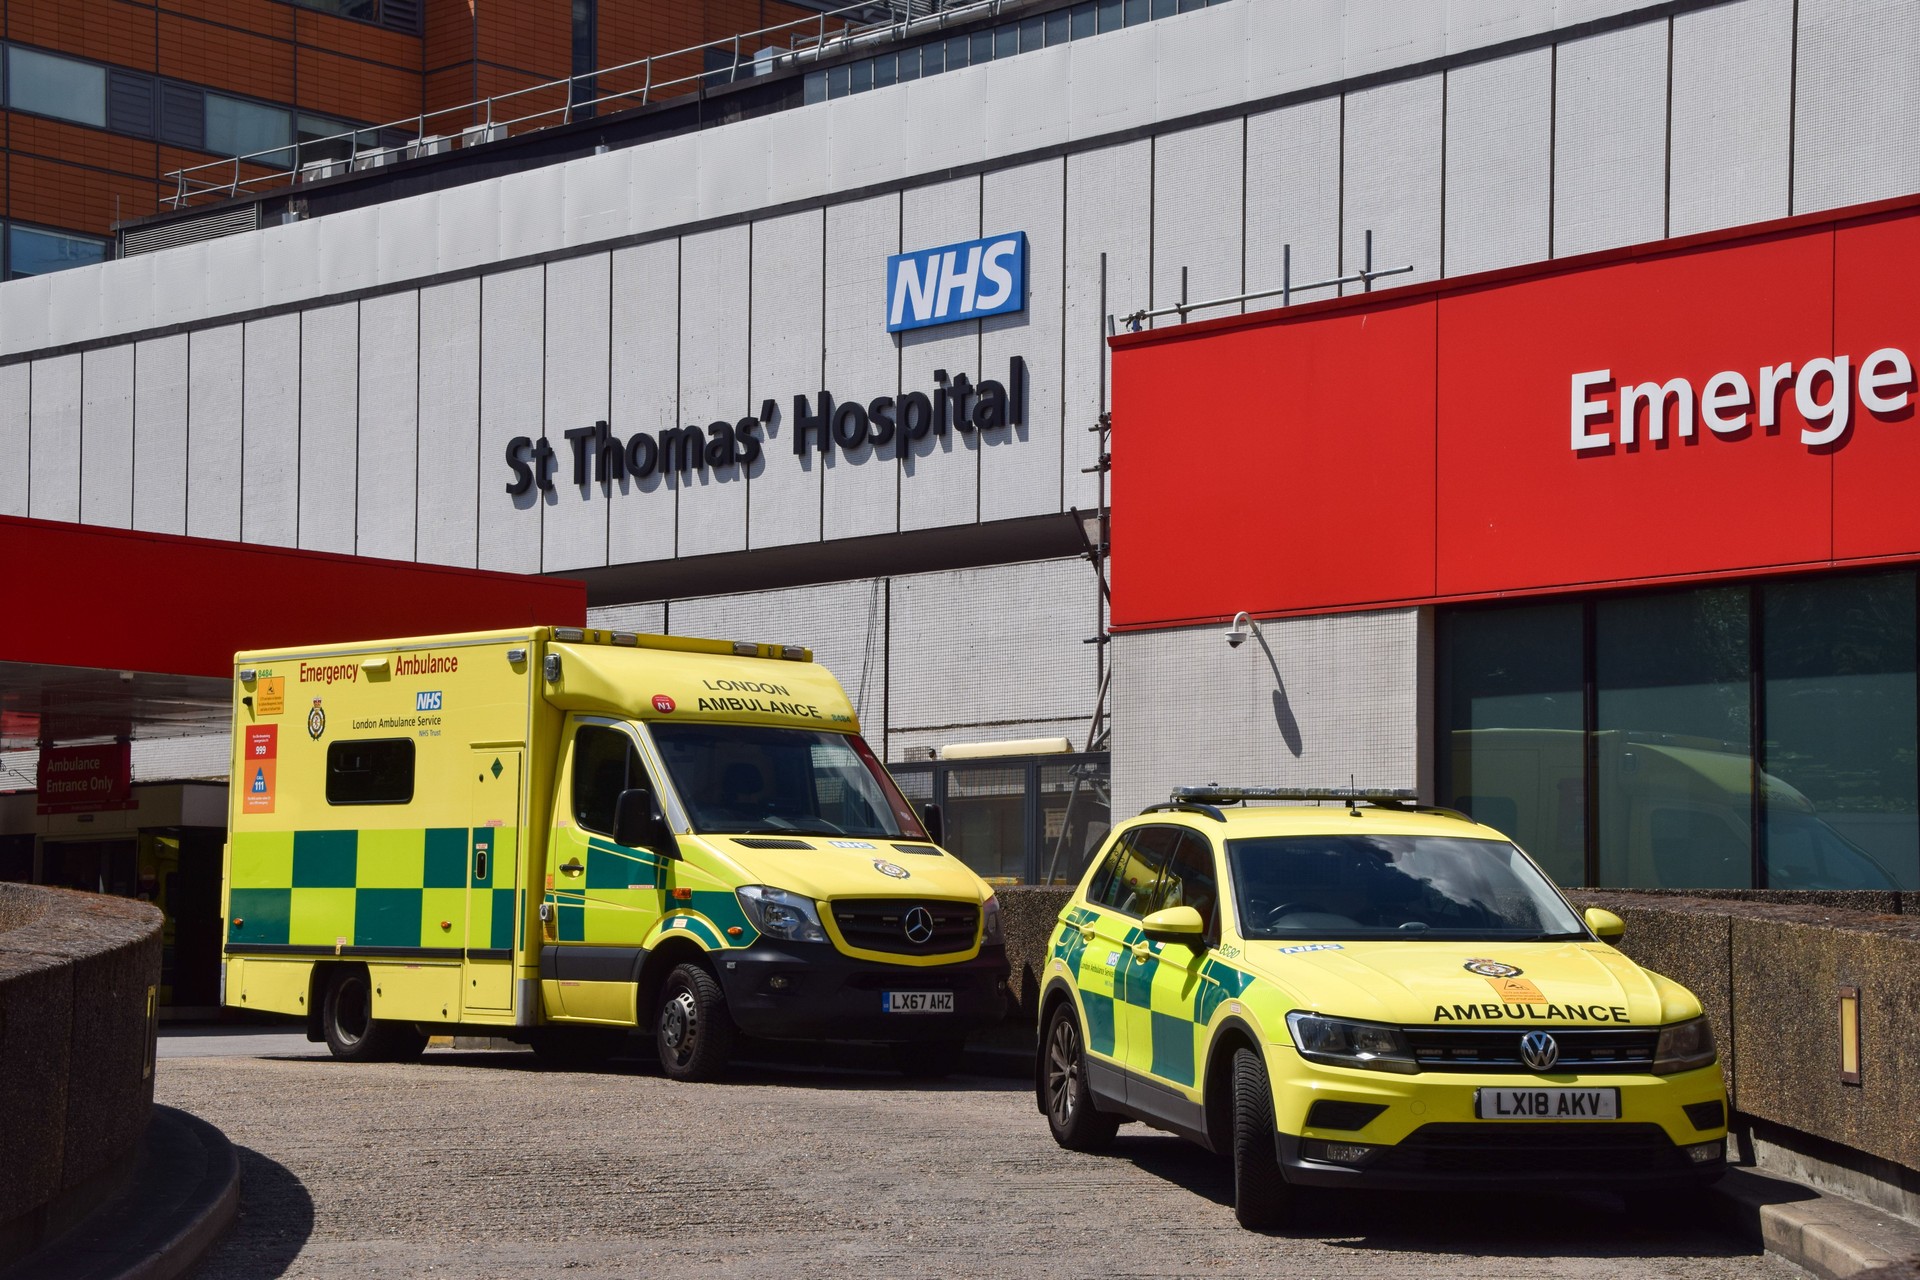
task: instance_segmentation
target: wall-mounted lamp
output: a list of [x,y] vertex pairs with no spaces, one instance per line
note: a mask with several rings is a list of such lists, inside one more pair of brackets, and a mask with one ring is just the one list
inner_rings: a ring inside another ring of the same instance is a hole
[[1859,1085],[1861,1081],[1861,1060],[1860,987],[1851,985],[1842,985],[1838,988],[1840,1047],[1840,1079],[1843,1084]]
[[1239,611],[1234,617],[1225,633],[1225,637],[1230,647],[1238,648],[1249,638],[1260,634],[1260,628],[1246,611]]

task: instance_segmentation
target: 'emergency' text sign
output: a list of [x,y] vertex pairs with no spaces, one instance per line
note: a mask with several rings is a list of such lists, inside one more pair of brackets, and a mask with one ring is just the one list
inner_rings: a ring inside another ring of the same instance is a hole
[[1026,239],[1023,231],[891,256],[887,268],[887,331],[895,332],[1024,310],[1027,302]]

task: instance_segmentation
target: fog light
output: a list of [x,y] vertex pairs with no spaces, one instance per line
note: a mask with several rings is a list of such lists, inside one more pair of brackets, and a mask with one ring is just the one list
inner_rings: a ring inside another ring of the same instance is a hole
[[1689,1145],[1685,1149],[1690,1160],[1696,1164],[1710,1163],[1724,1158],[1724,1140],[1717,1140],[1707,1143]]
[[1373,1155],[1374,1148],[1368,1145],[1317,1140],[1302,1140],[1301,1147],[1301,1156],[1309,1160],[1350,1165],[1358,1165],[1366,1162]]
[[769,978],[767,986],[772,990],[784,990],[788,988],[790,984],[790,979],[782,975],[776,975]]

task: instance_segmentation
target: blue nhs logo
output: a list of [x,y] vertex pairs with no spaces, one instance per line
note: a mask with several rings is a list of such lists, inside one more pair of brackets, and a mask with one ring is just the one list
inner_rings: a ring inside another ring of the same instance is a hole
[[442,691],[420,691],[416,693],[416,712],[436,712],[442,710]]
[[1023,231],[1009,234],[891,256],[887,268],[887,331],[895,332],[1024,310],[1027,302],[1026,239]]

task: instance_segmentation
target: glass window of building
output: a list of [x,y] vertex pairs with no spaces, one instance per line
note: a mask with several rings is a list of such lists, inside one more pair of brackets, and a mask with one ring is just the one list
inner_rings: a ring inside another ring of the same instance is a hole
[[12,108],[102,128],[106,121],[106,68],[17,46],[8,46],[6,53],[7,102]]
[[9,226],[7,233],[9,276],[14,277],[38,275],[75,267],[92,265],[105,261],[108,255],[108,244],[104,239],[16,225]]
[[1739,888],[1752,886],[1753,782],[1749,590],[1743,587],[1721,587],[1656,595],[1603,598],[1595,603],[1594,640],[1595,715],[1593,753],[1593,799],[1596,811],[1599,884],[1694,888]]
[[945,815],[946,847],[983,878],[995,883],[1016,883],[1023,879],[1025,862],[1026,776],[1023,767],[973,766],[953,769],[947,774]]
[[207,93],[206,98],[205,130],[207,151],[217,154],[249,157],[254,163],[275,167],[289,167],[292,162],[292,151],[286,149],[294,140],[293,120],[289,111],[215,93]]
[[1562,885],[1586,882],[1586,749],[1582,661],[1583,607],[1575,601],[1456,612],[1443,617],[1441,639],[1446,654],[1441,673],[1441,700],[1450,730],[1438,756],[1441,801],[1510,836]]
[[1764,678],[1762,829],[1766,883],[1769,888],[1912,889],[1920,885],[1920,774],[1916,772],[1916,577],[1904,572],[1770,584],[1763,589],[1760,640]]

